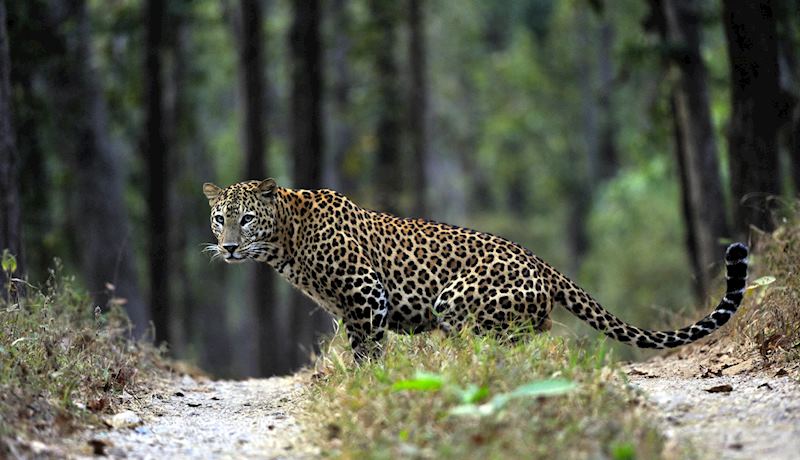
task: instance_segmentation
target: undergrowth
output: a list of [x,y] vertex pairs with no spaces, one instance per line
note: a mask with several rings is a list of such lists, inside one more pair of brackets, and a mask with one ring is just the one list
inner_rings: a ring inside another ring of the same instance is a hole
[[[28,442],[63,435],[90,424],[98,424],[103,416],[114,412],[124,399],[144,386],[159,371],[160,353],[150,346],[130,340],[129,323],[118,298],[103,309],[94,305],[86,292],[79,288],[73,278],[62,274],[58,261],[44,287],[39,288],[16,281],[13,289],[6,285],[6,301],[0,295],[0,457],[18,455]],[[4,262],[4,269],[8,274],[14,266]],[[25,293],[13,292],[23,285]]]
[[794,361],[800,360],[800,203],[796,203],[794,212],[773,232],[768,234],[761,234],[755,242],[756,249],[750,257],[753,269],[749,278],[762,286],[751,286],[738,312],[731,321],[730,332],[727,337],[743,349],[751,349],[756,348],[763,357],[773,362]]
[[602,342],[581,349],[568,347],[565,339],[545,334],[529,334],[529,340],[506,344],[493,337],[452,336],[436,333],[415,336],[391,335],[385,344],[383,357],[359,366],[353,363],[345,335],[340,331],[331,340],[317,364],[303,418],[327,457],[346,458],[660,458],[662,439],[646,418]]

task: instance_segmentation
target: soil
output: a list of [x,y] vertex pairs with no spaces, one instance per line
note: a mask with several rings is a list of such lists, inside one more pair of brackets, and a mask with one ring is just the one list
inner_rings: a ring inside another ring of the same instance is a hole
[[[690,347],[677,353],[625,366],[630,385],[641,392],[641,398],[661,427],[667,441],[666,458],[787,459],[799,458],[800,443],[800,365],[772,365],[759,356],[735,356],[731,351],[708,345]],[[74,438],[64,450],[48,451],[52,454],[69,452],[66,457],[81,458],[100,453],[112,458],[145,459],[181,458],[197,459],[214,458],[261,459],[286,458],[317,458],[321,454],[307,439],[296,419],[305,383],[300,376],[239,381],[213,381],[185,376],[156,383],[150,395],[131,398],[128,405],[131,412],[108,420],[109,426],[87,431]]]
[[71,457],[76,458],[102,453],[109,458],[145,459],[185,458],[192,459],[237,459],[316,458],[318,453],[304,438],[302,430],[295,418],[299,400],[303,392],[303,385],[299,377],[287,377],[238,381],[212,381],[185,377],[161,382],[149,396],[131,401],[130,410],[142,420],[116,420],[109,418],[108,423],[117,427],[85,432],[75,440]]
[[630,364],[625,369],[631,385],[641,391],[643,398],[658,422],[666,439],[666,458],[735,459],[797,459],[800,454],[800,371],[797,364],[781,366],[770,363],[756,353],[743,357],[737,356],[731,351],[712,346],[699,346],[668,356],[654,358],[646,362]]

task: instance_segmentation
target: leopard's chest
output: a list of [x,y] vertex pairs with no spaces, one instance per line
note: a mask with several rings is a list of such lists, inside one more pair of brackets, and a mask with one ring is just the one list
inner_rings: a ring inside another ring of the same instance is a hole
[[338,296],[335,290],[331,288],[329,281],[313,276],[313,273],[295,263],[289,263],[277,269],[278,273],[295,288],[304,294],[327,312],[338,318],[344,317],[344,312],[337,298]]

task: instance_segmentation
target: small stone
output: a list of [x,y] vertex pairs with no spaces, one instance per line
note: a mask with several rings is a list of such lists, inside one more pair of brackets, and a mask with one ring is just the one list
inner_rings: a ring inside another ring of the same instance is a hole
[[113,446],[113,444],[107,440],[94,438],[86,442],[91,448],[93,454],[99,456],[103,456],[107,455],[106,449]]
[[109,419],[106,419],[105,422],[114,429],[132,428],[139,425],[141,422],[141,418],[136,414],[132,411],[126,410],[115,415]]
[[711,393],[728,393],[732,391],[733,387],[729,384],[722,384],[705,389],[704,391]]

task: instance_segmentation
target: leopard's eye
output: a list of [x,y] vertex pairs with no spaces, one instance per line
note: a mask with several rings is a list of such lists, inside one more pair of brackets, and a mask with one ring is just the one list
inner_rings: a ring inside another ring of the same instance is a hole
[[224,223],[224,217],[221,215],[216,215],[214,218],[214,219],[217,223],[222,224]]
[[244,215],[241,219],[241,223],[240,223],[242,226],[245,225],[251,221],[254,217],[253,215],[247,214],[248,215]]

